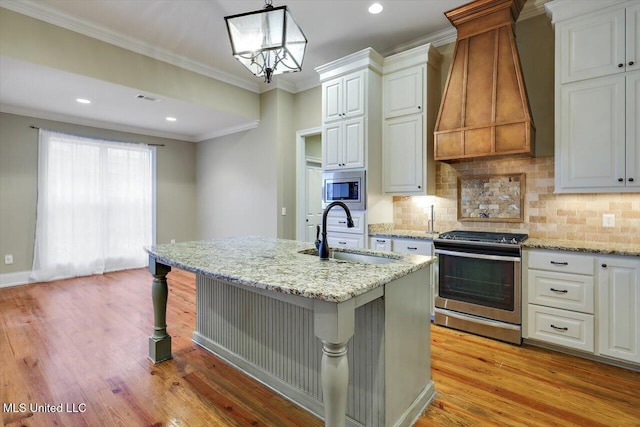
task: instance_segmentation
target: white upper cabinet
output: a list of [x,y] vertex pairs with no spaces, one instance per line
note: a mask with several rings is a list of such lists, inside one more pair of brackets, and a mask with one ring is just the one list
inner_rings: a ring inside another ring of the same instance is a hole
[[364,71],[359,71],[346,76],[337,78],[323,83],[323,122],[330,122],[336,120],[359,116],[365,114],[365,101],[364,84],[365,78]]
[[640,71],[629,73],[626,78],[626,138],[627,142],[626,147],[626,186],[640,192],[640,93]]
[[626,8],[626,66],[627,70],[640,70],[640,1],[639,3]]
[[423,82],[424,66],[419,66],[399,71],[383,76],[383,84],[384,92],[383,96],[384,102],[384,118],[390,118],[408,114],[422,113],[423,103]]
[[601,76],[636,70],[640,69],[638,62],[640,55],[640,4],[634,4],[627,7],[610,8],[585,15],[574,19],[569,22],[559,24],[558,41],[557,48],[562,61],[560,65],[561,72],[560,76],[561,84]]
[[640,0],[621,2],[608,1],[596,2],[569,2],[557,0],[546,5],[548,9],[552,10],[556,33],[556,60],[555,163],[555,193],[640,192],[640,156],[639,127],[640,69],[638,61],[640,53]]
[[383,80],[383,101],[382,180],[384,194],[409,195],[418,195],[435,194],[435,164],[433,158],[433,134],[438,107],[437,92],[438,93],[440,56],[436,49],[428,44],[385,58]]
[[558,36],[560,41],[559,46],[562,61],[561,68],[561,82],[565,83],[625,71],[625,10],[621,9],[588,16],[571,22],[561,26]]
[[615,75],[563,85],[561,89],[560,119],[562,124],[560,128],[560,157],[562,161],[560,165],[559,186],[565,190],[589,188],[625,187],[625,76]]
[[385,120],[383,130],[383,173],[384,191],[397,193],[408,192],[422,192],[423,178],[423,162],[427,155],[423,151],[423,141],[422,114],[397,117]]

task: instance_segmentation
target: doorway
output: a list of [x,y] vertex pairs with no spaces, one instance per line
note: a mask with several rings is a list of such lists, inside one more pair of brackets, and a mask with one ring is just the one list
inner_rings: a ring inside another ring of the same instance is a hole
[[297,156],[296,173],[296,240],[312,242],[316,239],[316,226],[320,225],[322,214],[322,203],[321,178],[322,174],[321,161],[321,127],[317,127],[296,132],[297,141],[296,148]]

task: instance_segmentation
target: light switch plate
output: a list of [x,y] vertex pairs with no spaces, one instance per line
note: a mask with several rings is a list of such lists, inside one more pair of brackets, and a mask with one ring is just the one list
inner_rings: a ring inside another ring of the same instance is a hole
[[603,214],[603,227],[615,227],[615,215],[613,214]]

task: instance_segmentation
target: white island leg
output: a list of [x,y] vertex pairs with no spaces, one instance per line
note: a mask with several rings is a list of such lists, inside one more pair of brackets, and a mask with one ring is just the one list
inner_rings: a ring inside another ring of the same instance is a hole
[[323,342],[323,352],[321,368],[325,422],[325,427],[344,427],[345,423],[349,372],[346,347],[349,339],[353,336],[355,319],[355,307],[354,298],[344,303],[334,303],[319,301],[314,304],[314,327],[315,335]]

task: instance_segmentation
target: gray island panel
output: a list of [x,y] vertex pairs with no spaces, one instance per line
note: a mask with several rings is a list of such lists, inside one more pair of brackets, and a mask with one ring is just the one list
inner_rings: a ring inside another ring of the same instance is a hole
[[325,260],[303,253],[313,248],[307,243],[260,237],[238,237],[202,242],[190,242],[155,246],[146,249],[150,256],[150,270],[154,276],[154,334],[150,339],[150,359],[155,363],[170,359],[170,338],[163,320],[166,301],[166,287],[166,274],[172,266],[197,273],[197,325],[193,337],[196,343],[232,363],[235,367],[259,380],[291,400],[323,418],[326,426],[411,426],[436,394],[430,371],[429,293],[431,276],[428,268],[435,258],[355,250],[351,252],[394,258],[392,263],[369,264],[333,259]]

